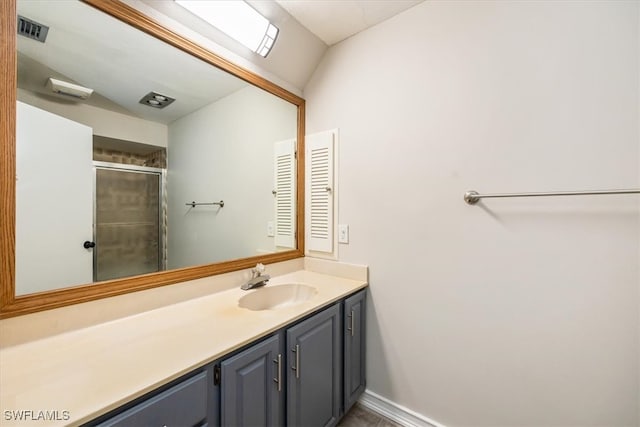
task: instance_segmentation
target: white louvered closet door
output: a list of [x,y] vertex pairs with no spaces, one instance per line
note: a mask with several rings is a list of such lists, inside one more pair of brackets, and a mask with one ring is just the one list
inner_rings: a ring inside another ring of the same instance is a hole
[[296,248],[296,185],[296,161],[295,156],[296,140],[286,140],[275,144],[274,152],[275,174],[275,247]]
[[334,151],[334,131],[330,131],[306,136],[306,204],[306,212],[305,216],[307,225],[306,244],[308,250],[331,253],[333,249],[333,203]]

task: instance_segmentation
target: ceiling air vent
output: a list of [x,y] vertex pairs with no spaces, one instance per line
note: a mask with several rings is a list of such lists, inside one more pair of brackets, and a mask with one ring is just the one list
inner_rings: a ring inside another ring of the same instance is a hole
[[44,43],[46,39],[48,33],[49,27],[26,18],[18,15],[17,28],[18,34]]

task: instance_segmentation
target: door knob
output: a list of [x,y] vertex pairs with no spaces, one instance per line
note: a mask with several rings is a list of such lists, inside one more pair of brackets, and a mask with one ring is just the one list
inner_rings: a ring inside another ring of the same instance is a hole
[[90,241],[86,241],[83,243],[83,247],[86,249],[94,248],[96,244],[95,243],[95,242]]

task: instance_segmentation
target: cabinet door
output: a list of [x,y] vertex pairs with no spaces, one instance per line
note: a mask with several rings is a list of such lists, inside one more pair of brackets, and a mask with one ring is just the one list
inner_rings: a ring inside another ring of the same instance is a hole
[[357,400],[364,390],[366,386],[366,371],[365,346],[366,324],[365,320],[366,312],[366,291],[363,290],[345,300],[344,309],[345,324],[344,327],[344,410],[346,413]]
[[276,335],[251,347],[221,363],[221,426],[275,426],[282,425],[283,421],[284,408],[283,387],[284,362],[282,353],[280,336]]
[[334,426],[340,417],[342,360],[340,304],[336,304],[287,330],[288,384],[287,395],[287,425],[292,426]]

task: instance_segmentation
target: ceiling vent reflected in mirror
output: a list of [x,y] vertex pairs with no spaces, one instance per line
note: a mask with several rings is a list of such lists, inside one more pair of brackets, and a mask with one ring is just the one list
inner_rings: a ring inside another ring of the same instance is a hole
[[279,29],[245,1],[231,0],[205,1],[191,0],[175,0],[176,3],[250,49],[262,57],[267,57],[277,38]]
[[31,39],[39,41],[43,43],[45,42],[48,33],[49,27],[19,15],[18,14],[17,29],[18,34]]
[[175,101],[175,99],[165,95],[155,92],[150,92],[142,98],[139,102],[142,104],[155,108],[162,109],[170,104]]

